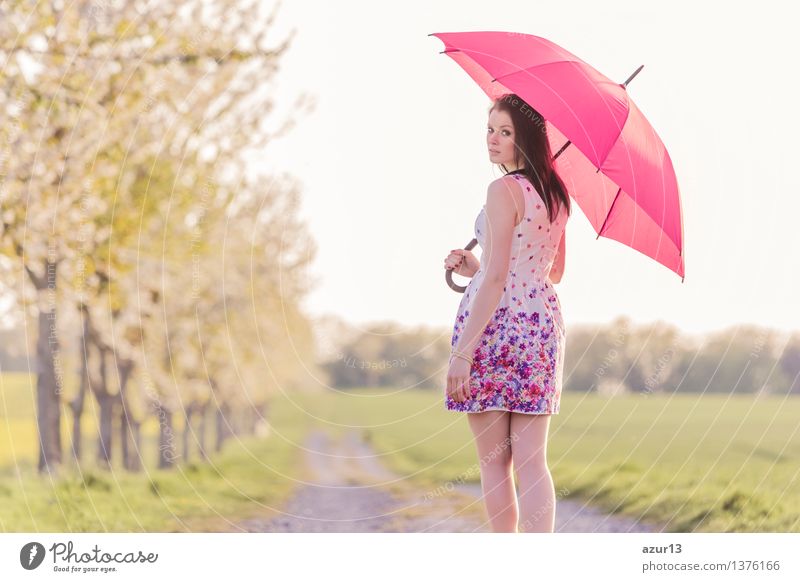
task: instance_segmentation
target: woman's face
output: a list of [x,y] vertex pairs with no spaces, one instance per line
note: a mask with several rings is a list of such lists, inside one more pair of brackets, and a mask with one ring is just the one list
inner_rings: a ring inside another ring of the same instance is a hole
[[489,115],[487,131],[487,145],[489,152],[490,162],[497,164],[502,164],[513,167],[515,166],[515,134],[512,121],[510,116],[507,112],[494,109]]

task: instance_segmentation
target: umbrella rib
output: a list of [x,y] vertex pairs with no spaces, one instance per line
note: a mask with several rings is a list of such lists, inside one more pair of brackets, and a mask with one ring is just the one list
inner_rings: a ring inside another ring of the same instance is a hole
[[[640,65],[629,77],[623,84],[619,84],[623,89],[623,93],[628,100],[631,100],[627,92],[627,84],[640,72],[644,65]],[[626,110],[625,120],[623,120],[619,133],[614,141],[614,145],[618,141],[630,116],[630,111],[631,109],[630,102]],[[600,164],[598,165],[596,173],[600,173],[599,172],[605,162],[613,147],[606,152],[606,155]]]
[[[626,112],[626,116],[619,133],[614,141],[615,145],[618,140],[621,134],[630,115],[630,106]],[[596,169],[596,173],[599,173],[608,156],[610,155],[612,147],[611,149],[610,147],[604,158],[599,164]],[[557,158],[572,142],[569,139],[560,149],[553,159]]]
[[621,191],[621,187],[619,187],[617,192],[610,208],[605,218],[600,230],[597,235],[596,240],[597,240],[604,230],[608,221],[608,219],[613,210],[613,209]]
[[[624,83],[619,84],[622,88],[626,90],[627,86],[630,82],[642,69],[645,65],[640,65],[628,78]],[[554,160],[559,157],[562,152],[572,143],[569,139],[559,150],[553,157]],[[623,129],[631,111],[629,107],[626,113],[626,118],[622,125]],[[605,158],[598,166],[595,173],[599,173],[605,160]],[[504,77],[514,73],[509,73],[507,74],[492,80],[493,82],[502,77]],[[606,159],[610,151],[606,155]],[[575,61],[567,61],[570,62],[577,62]],[[621,136],[621,130],[620,133]]]
[[[534,68],[553,63],[539,63],[539,64],[528,66],[529,67],[520,68],[516,71],[513,71],[497,77],[493,78],[491,82],[495,82],[499,79],[522,72],[530,71],[529,70]],[[566,62],[581,64],[581,62],[576,60],[568,60],[564,59],[559,61],[554,61],[559,63]]]
[[558,158],[566,149],[572,142],[570,141],[572,140],[567,140],[567,141],[559,150],[553,157],[554,160]]
[[[553,160],[557,159],[566,149],[572,143],[569,139],[559,150],[553,157]],[[596,170],[596,173],[600,173],[599,172],[601,168],[599,166]]]

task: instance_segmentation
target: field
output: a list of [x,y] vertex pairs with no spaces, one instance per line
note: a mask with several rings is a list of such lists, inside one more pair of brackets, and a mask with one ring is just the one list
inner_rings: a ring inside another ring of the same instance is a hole
[[[233,525],[239,518],[275,514],[303,474],[303,468],[295,462],[296,450],[292,443],[304,435],[307,428],[290,407],[276,406],[272,420],[282,427],[281,437],[237,439],[231,438],[220,453],[212,456],[210,463],[190,462],[178,463],[175,470],[155,469],[157,446],[157,426],[154,421],[142,426],[146,470],[137,474],[127,473],[115,464],[110,471],[97,468],[92,461],[96,449],[93,412],[88,398],[83,421],[85,457],[89,460],[81,470],[69,464],[63,478],[52,483],[36,474],[37,455],[33,392],[34,382],[25,375],[3,374],[0,388],[0,531],[74,532],[199,531],[237,531]],[[68,430],[64,427],[64,458],[69,459]],[[180,449],[179,426],[176,422],[176,443]],[[292,414],[291,420],[281,416],[287,412]]]
[[[673,531],[800,531],[800,401],[791,398],[714,395],[629,395],[610,398],[568,392],[562,399],[561,413],[551,419],[548,458],[558,495],[579,498],[607,510],[668,525]],[[479,482],[477,455],[465,415],[444,410],[438,393],[409,390],[358,390],[310,404],[333,423],[360,428],[391,467],[429,487],[454,482]]]
[[[89,467],[80,472],[73,469],[65,479],[53,484],[35,476],[36,444],[31,382],[26,376],[3,375],[0,393],[0,531],[223,531],[241,517],[274,511],[303,477],[301,441],[312,426],[334,433],[356,429],[379,453],[381,462],[423,488],[446,487],[458,482],[479,482],[477,455],[465,415],[444,410],[439,393],[420,390],[363,389],[277,397],[271,407],[272,434],[266,439],[231,440],[209,464],[180,462],[174,471],[148,470],[140,475]],[[800,401],[778,397],[667,395],[605,397],[565,393],[560,414],[551,420],[548,457],[558,496],[581,499],[606,510],[666,525],[670,531],[800,531],[800,438],[798,424]],[[156,425],[145,426],[145,448],[155,454]],[[84,429],[86,435],[94,435],[91,408]],[[95,443],[87,440],[86,457],[93,457]]]

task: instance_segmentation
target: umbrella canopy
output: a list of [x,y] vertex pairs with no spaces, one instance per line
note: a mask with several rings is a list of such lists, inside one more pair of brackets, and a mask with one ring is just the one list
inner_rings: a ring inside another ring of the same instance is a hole
[[551,151],[555,152],[555,167],[573,197],[598,234],[622,243],[652,258],[684,278],[683,230],[680,194],[670,156],[658,135],[627,93],[626,84],[614,82],[574,55],[544,38],[521,33],[482,31],[430,34],[444,42],[446,54],[462,67],[491,100],[513,92],[536,109],[545,118]]

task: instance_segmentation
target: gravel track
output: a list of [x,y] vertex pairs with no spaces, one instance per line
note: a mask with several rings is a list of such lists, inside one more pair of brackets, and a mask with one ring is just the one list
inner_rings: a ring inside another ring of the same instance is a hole
[[[310,483],[299,486],[278,515],[251,518],[237,524],[241,530],[253,532],[490,532],[481,497],[480,484],[460,484],[435,491],[422,491],[385,467],[370,446],[362,441],[357,431],[351,431],[339,442],[322,431],[313,431],[305,444],[305,460]],[[556,515],[556,532],[658,532],[660,528],[620,516],[608,514],[572,499],[558,499]]]

